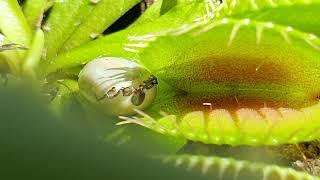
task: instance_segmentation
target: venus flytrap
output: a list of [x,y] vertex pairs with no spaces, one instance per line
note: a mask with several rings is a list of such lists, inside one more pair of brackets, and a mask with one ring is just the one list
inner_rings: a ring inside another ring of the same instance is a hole
[[[237,19],[223,18],[185,31],[186,27],[180,30],[162,34],[152,34],[130,38],[137,39],[146,44],[142,47],[137,46],[129,52],[140,54],[140,62],[160,79],[172,85],[178,92],[182,90],[185,94],[172,96],[168,103],[160,109],[169,112],[176,112],[177,116],[159,119],[160,124],[150,122],[148,117],[145,117],[147,127],[159,131],[159,126],[162,133],[183,136],[190,140],[218,144],[265,144],[294,143],[304,140],[318,137],[318,116],[317,73],[317,66],[319,55],[319,41],[317,36],[273,23],[252,21],[248,19]],[[213,108],[217,108],[207,117],[205,108],[202,103],[213,102]],[[141,123],[142,119],[138,120],[126,119],[128,123],[135,122]],[[181,123],[186,122],[195,125],[189,128]],[[281,83],[282,77],[286,77],[286,84]],[[304,79],[299,73],[308,74]],[[286,132],[282,129],[286,127],[291,127]],[[137,43],[133,41],[129,46],[133,46]],[[272,49],[280,45],[282,49]],[[164,60],[149,61],[156,58]],[[234,68],[239,70],[234,74]],[[194,112],[185,114],[189,110]],[[240,65],[243,59],[244,66]],[[300,85],[298,79],[302,80]],[[268,81],[267,85],[262,83]],[[199,131],[199,127],[204,128]],[[294,73],[283,75],[290,72]],[[196,112],[201,110],[205,112]]]
[[[308,141],[319,138],[319,93],[318,82],[320,50],[320,42],[315,29],[310,26],[302,28],[303,22],[299,18],[295,20],[294,15],[287,17],[298,24],[289,25],[276,16],[267,18],[254,15],[250,16],[251,12],[256,14],[260,11],[280,10],[286,6],[286,11],[295,11],[297,7],[303,9],[318,5],[318,1],[310,2],[301,1],[293,2],[281,1],[277,2],[269,1],[265,3],[249,1],[240,3],[234,2],[234,6],[228,6],[226,1],[219,6],[213,8],[204,15],[202,19],[197,18],[174,27],[165,29],[160,28],[156,31],[140,30],[138,26],[115,35],[115,39],[110,38],[110,42],[128,33],[127,37],[122,46],[124,52],[118,49],[114,52],[121,52],[128,58],[141,64],[159,79],[159,89],[162,81],[172,87],[169,92],[166,88],[159,90],[158,96],[150,109],[145,111],[135,110],[139,116],[128,117],[120,116],[123,121],[119,125],[135,123],[163,134],[209,144],[250,145],[275,145]],[[281,179],[298,179],[306,174],[297,174],[293,171],[280,168],[276,170]],[[176,6],[167,13],[159,18],[158,22],[166,22],[179,6]],[[263,177],[269,177],[268,166],[256,171],[265,172]],[[228,159],[217,159],[218,163],[222,162],[231,163]],[[162,116],[154,115],[158,112],[163,111]],[[287,171],[294,172],[289,174],[283,173]],[[245,16],[246,9],[250,15]],[[208,6],[205,2],[202,7]],[[313,11],[313,15],[318,13]]]
[[319,179],[319,178],[300,172],[295,171],[289,168],[283,168],[276,166],[272,165],[268,165],[261,163],[251,163],[247,161],[238,161],[233,159],[227,158],[219,158],[215,157],[199,156],[184,154],[185,155],[180,155],[161,157],[155,157],[161,159],[164,163],[174,167],[185,167],[190,171],[201,171],[202,174],[209,174],[207,173],[215,174],[216,179],[262,179],[266,180],[281,179],[290,179],[297,180],[301,179],[312,180]]
[[[28,49],[25,56],[20,56],[18,61],[11,60],[14,56],[9,54],[8,64],[12,70],[44,81],[46,85],[53,81],[60,88],[50,104],[53,109],[58,112],[64,109],[64,101],[71,97],[81,102],[86,113],[90,106],[105,111],[104,117],[110,117],[113,124],[109,130],[113,130],[106,139],[112,141],[119,138],[118,144],[127,144],[136,133],[132,133],[130,137],[126,134],[131,127],[123,124],[137,124],[159,133],[160,143],[172,153],[188,141],[200,142],[204,144],[229,145],[233,146],[242,145],[250,146],[292,144],[318,139],[320,135],[319,119],[320,115],[319,100],[320,43],[318,27],[320,27],[319,0],[227,0],[223,1],[205,0],[156,1],[136,23],[121,31],[94,40],[93,35],[99,35],[125,12],[140,1],[135,0],[119,1],[106,0],[96,1],[81,0],[77,1],[55,1],[50,14],[43,27],[44,33],[38,28],[32,37],[31,29],[35,28],[34,23],[42,15],[44,4],[32,8],[29,3],[36,0],[30,0],[25,5],[25,19],[16,1],[5,0],[0,2],[0,28],[10,43],[16,43]],[[306,173],[272,165],[258,164],[226,158],[189,155],[164,156],[165,162],[173,160],[176,167],[184,167],[188,170],[197,170],[208,177],[214,169],[219,171],[213,177],[223,178],[230,175],[235,179],[242,179],[241,172],[262,175],[255,178],[272,179],[316,179]],[[153,137],[149,139],[143,132],[140,139],[147,139],[154,144]],[[112,17],[104,14],[105,7],[112,11]],[[115,122],[121,126],[114,129]],[[79,75],[78,84],[74,79]],[[116,122],[117,116],[123,121]]]
[[[285,26],[294,27],[298,26],[307,32],[317,34],[317,26],[319,23],[317,19],[310,21],[310,23],[305,23],[304,17],[312,15],[318,11],[314,8],[320,4],[317,0],[309,1],[304,1],[300,0],[294,3],[285,3],[285,1],[281,1],[274,7],[267,3],[259,3],[259,9],[253,9],[250,5],[250,1],[236,1],[237,9],[243,9],[241,10],[232,10],[231,14],[227,12],[229,5],[224,5],[232,3],[231,1],[226,1],[219,5],[219,3],[215,3],[215,8],[207,8],[209,2],[197,1],[191,3],[186,1],[181,1],[168,12],[151,22],[145,24],[141,24],[140,27],[133,27],[109,36],[106,36],[69,52],[63,53],[50,63],[52,64],[43,64],[43,69],[47,69],[45,73],[46,74],[57,71],[62,68],[69,68],[81,65],[89,60],[100,56],[121,56],[127,58],[133,58],[121,49],[121,43],[125,43],[122,39],[129,35],[132,36],[136,36],[154,32],[158,33],[169,29],[176,28],[185,24],[194,24],[193,22],[205,23],[208,19],[213,18],[220,19],[225,16],[227,17],[232,16],[233,19],[247,19],[258,20],[263,18],[263,22],[283,23]],[[260,11],[267,12],[275,12],[271,14],[274,15],[258,16]],[[281,17],[277,11],[287,14],[285,20]],[[153,11],[155,16],[158,16],[159,10],[160,9],[156,8]],[[209,14],[213,14],[215,13],[220,15],[218,16],[209,17]],[[108,44],[113,44],[114,48],[111,50]],[[295,12],[299,11],[298,19]],[[249,13],[246,15],[245,10]],[[113,55],[112,51],[116,52]],[[84,51],[88,53],[83,54]]]

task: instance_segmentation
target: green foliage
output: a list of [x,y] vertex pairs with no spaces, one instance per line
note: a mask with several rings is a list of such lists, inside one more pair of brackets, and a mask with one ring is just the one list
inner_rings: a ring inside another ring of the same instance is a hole
[[[228,179],[238,175],[236,171],[240,169],[249,174],[250,179],[260,172],[261,177],[292,179],[302,177],[313,179],[308,174],[296,172],[292,169],[233,160],[228,158],[193,156],[171,156],[165,160],[174,160],[175,167],[164,165],[149,157],[161,154],[175,154],[188,140],[214,144],[249,145],[295,143],[319,138],[318,121],[320,115],[317,104],[312,99],[318,91],[319,58],[320,0],[225,0],[221,3],[211,0],[158,0],[135,21],[123,30],[105,35],[104,32],[130,9],[138,4],[141,0],[25,0],[20,6],[17,0],[0,0],[0,68],[3,82],[13,75],[8,81],[9,87],[0,89],[0,102],[9,102],[0,104],[2,135],[3,151],[10,155],[0,159],[6,162],[7,174],[13,174],[12,170],[22,172],[15,175],[26,178],[79,179],[83,178],[94,179],[108,178],[117,179],[195,179],[220,178],[221,173]],[[146,111],[152,118],[145,114],[139,114],[145,117],[128,117],[126,123],[140,122],[154,131],[138,126],[115,126],[119,118],[99,112],[80,96],[76,79],[83,65],[100,56],[121,57],[139,63],[159,78],[159,94],[153,105]],[[289,104],[291,108],[299,107],[299,113],[290,109],[275,109],[282,113],[279,119],[271,115],[272,109],[262,116],[263,112],[239,111],[235,118],[224,112],[220,114],[222,118],[218,119],[190,108],[190,101],[194,104],[215,98],[234,95],[244,98],[270,98],[278,103]],[[49,96],[46,103],[22,89],[35,89]],[[224,68],[211,77],[209,69],[219,69],[219,63],[211,59],[219,59]],[[14,86],[22,82],[15,79],[31,79],[32,86]],[[202,169],[217,166],[219,171],[216,175]],[[204,78],[224,80],[215,84]],[[159,116],[160,110],[165,110],[169,115]],[[263,80],[266,76],[257,75],[258,69],[262,75],[269,74],[267,80]],[[256,93],[256,89],[274,89]],[[240,76],[233,71],[243,70]],[[235,87],[244,91],[239,94]],[[200,99],[209,94],[209,99]],[[275,170],[275,176],[268,173]],[[189,168],[195,171],[186,173]],[[248,67],[253,68],[250,75]],[[257,85],[256,79],[261,80]]]
[[[144,179],[148,178],[153,179],[182,179],[186,180],[190,179],[209,179],[209,177],[198,177],[197,173],[186,172],[182,169],[174,169],[159,162],[146,157],[137,149],[121,148],[105,142],[101,139],[97,139],[97,134],[96,129],[89,128],[88,124],[80,121],[77,116],[70,117],[58,118],[48,110],[45,101],[35,92],[27,89],[33,88],[25,83],[19,85],[13,85],[5,89],[0,89],[0,112],[1,116],[0,125],[1,129],[0,134],[1,156],[1,179],[89,179]],[[145,144],[142,148],[150,148]],[[75,113],[81,114],[77,109]]]

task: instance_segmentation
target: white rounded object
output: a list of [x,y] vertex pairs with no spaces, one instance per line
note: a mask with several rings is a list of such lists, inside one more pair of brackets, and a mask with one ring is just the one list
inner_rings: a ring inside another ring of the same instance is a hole
[[[80,73],[78,82],[81,95],[85,97],[87,100],[100,109],[109,114],[116,115],[130,115],[135,114],[135,109],[142,110],[151,105],[156,96],[157,90],[157,83],[148,88],[141,88],[141,87],[145,87],[146,83],[151,75],[146,69],[134,62],[122,58],[112,57],[104,57],[93,60],[84,67]],[[140,92],[136,90],[140,88]],[[124,91],[124,87],[128,92]]]

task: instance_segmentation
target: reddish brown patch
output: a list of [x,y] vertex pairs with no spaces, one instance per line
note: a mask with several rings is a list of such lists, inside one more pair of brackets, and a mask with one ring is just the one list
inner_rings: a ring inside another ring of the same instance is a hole
[[[210,112],[210,110],[219,109],[225,109],[230,112],[234,112],[242,108],[259,109],[265,107],[275,108],[276,109],[281,107],[288,108],[298,109],[312,105],[317,103],[317,100],[306,102],[300,101],[302,102],[292,102],[292,103],[285,101],[276,101],[260,99],[251,99],[236,97],[237,96],[231,97],[223,97],[219,98],[215,97],[214,98],[210,97],[197,96],[185,94],[180,94],[182,95],[177,95],[169,100],[162,104],[161,109],[169,113],[178,114],[183,114],[194,111],[199,111]],[[204,103],[209,104],[204,106]]]
[[183,71],[183,76],[192,82],[203,82],[207,81],[219,83],[231,82],[238,83],[255,83],[259,84],[264,83],[287,84],[292,82],[297,78],[294,78],[295,74],[289,66],[281,64],[281,62],[264,58],[258,59],[235,59],[237,58],[227,59],[212,58],[208,59],[203,59],[198,61],[191,64],[182,64],[173,66],[170,76],[179,78]]
[[[186,91],[187,93],[175,96],[163,105],[163,109],[178,114],[194,111],[209,111],[210,109],[226,109],[230,111],[234,111],[243,108],[248,108],[257,109],[265,107],[277,108],[284,107],[299,109],[314,104],[318,101],[317,97],[320,93],[311,93],[313,85],[300,78],[305,75],[301,67],[293,63],[282,64],[281,59],[268,59],[268,57],[264,57],[253,59],[225,58],[213,57],[186,64],[173,64],[170,71],[165,71],[165,74],[159,74],[159,79],[167,80],[173,87]],[[266,86],[266,93],[262,92],[259,94],[253,94],[254,91],[246,91],[238,92],[238,86],[245,85],[250,89],[260,88]],[[267,94],[271,92],[267,90],[273,87],[281,87],[286,90],[277,89],[279,92],[273,96]],[[295,99],[294,93],[303,94]],[[203,103],[211,103],[212,106],[204,106]],[[224,86],[231,90],[224,92]],[[216,88],[213,94],[211,88]],[[198,89],[194,91],[196,84]]]

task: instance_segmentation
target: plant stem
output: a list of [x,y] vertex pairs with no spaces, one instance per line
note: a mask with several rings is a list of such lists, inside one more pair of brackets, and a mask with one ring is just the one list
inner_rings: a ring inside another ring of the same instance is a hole
[[38,29],[35,34],[30,50],[29,50],[22,68],[24,74],[31,77],[35,78],[36,76],[35,72],[41,58],[44,46],[44,34],[42,30],[40,29]]

